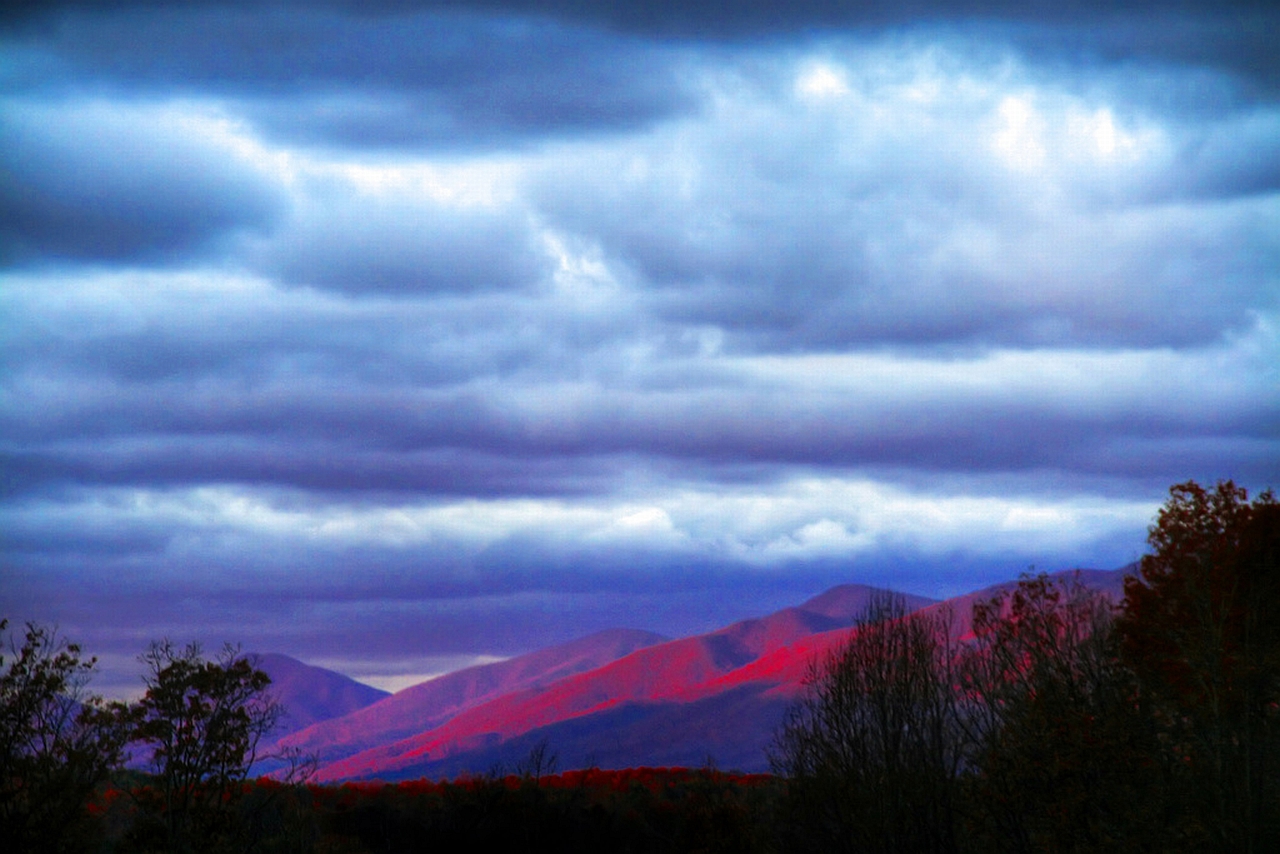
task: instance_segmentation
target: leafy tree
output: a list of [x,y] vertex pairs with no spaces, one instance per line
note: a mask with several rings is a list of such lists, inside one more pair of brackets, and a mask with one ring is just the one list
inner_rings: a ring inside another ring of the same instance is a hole
[[961,759],[958,708],[954,691],[956,651],[951,641],[949,614],[937,612],[908,614],[900,597],[875,601],[844,647],[810,675],[811,691],[791,712],[777,738],[772,759],[775,770],[789,779],[783,814],[795,838],[788,840],[788,850],[941,852],[955,850],[957,821],[954,798]]
[[1145,730],[1132,712],[1133,681],[1117,659],[1113,603],[1078,583],[1041,576],[1024,576],[1015,588],[973,607],[974,644],[966,651],[964,664],[965,726],[969,755],[968,802],[971,824],[980,846],[1010,851],[1077,851],[1130,850],[1146,823],[1136,805],[1143,793],[1134,772],[1151,746],[1141,738]]
[[245,781],[257,755],[261,739],[275,727],[283,708],[268,692],[270,677],[230,645],[214,660],[203,658],[199,644],[192,644],[180,649],[166,641],[153,644],[140,660],[148,667],[145,695],[131,711],[135,739],[148,747],[156,785],[137,794],[139,802],[152,820],[141,823],[134,833],[134,844],[170,852],[209,851],[232,846],[237,829],[235,809],[245,790]]
[[[0,654],[0,783],[0,839],[14,851],[83,851],[99,832],[86,807],[95,790],[121,761],[126,732],[119,722],[119,706],[85,694],[86,685],[95,668],[96,658],[83,659],[80,647],[58,636],[56,631],[29,622],[20,645],[11,635],[8,639],[9,659]],[[7,628],[7,621],[0,620],[0,632]]]
[[1148,536],[1153,552],[1142,559],[1139,575],[1126,579],[1125,613],[1119,623],[1124,659],[1137,677],[1141,707],[1164,745],[1157,756],[1162,772],[1163,810],[1179,844],[1189,848],[1240,851],[1276,850],[1280,845],[1280,506],[1269,491],[1249,502],[1247,491],[1226,480],[1210,490],[1192,482],[1175,485]]

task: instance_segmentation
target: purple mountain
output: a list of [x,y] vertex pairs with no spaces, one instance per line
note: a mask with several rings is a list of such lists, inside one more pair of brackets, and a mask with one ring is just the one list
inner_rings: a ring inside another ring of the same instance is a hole
[[[711,752],[716,758],[760,753],[753,765],[764,764],[762,743],[799,687],[804,672],[795,677],[791,669],[753,670],[753,666],[779,656],[805,664],[812,653],[803,647],[790,656],[785,652],[813,637],[844,636],[882,591],[858,585],[838,587],[801,605],[762,618],[745,620],[712,633],[651,645],[595,669],[522,690],[503,693],[399,741],[387,743],[321,766],[319,780],[362,778],[402,779],[430,774],[488,770],[478,762],[493,758],[502,761],[532,735],[545,738],[570,764],[652,764],[658,763],[699,764]],[[909,610],[932,603],[922,597],[903,597]]]
[[284,706],[285,714],[275,732],[276,737],[308,727],[320,721],[344,716],[388,696],[388,692],[371,687],[334,671],[306,664],[288,656],[274,653],[256,654],[257,666],[271,677],[271,692]]
[[[667,641],[644,632],[607,632],[495,664],[463,670],[410,688],[341,717],[322,721],[281,740],[321,758],[317,780],[437,778],[484,772],[496,766],[515,767],[534,747],[544,744],[559,757],[560,767],[663,765],[697,766],[711,759],[721,766],[755,772],[767,768],[767,749],[790,704],[802,693],[812,666],[842,646],[875,597],[885,592],[857,585],[839,586],[798,606],[702,635]],[[949,608],[957,637],[969,634],[971,604],[1013,587],[1011,582],[942,602],[904,595],[907,610]],[[1084,570],[1072,573],[1079,582],[1118,601],[1125,569],[1107,572]]]
[[540,650],[500,662],[467,668],[415,685],[344,715],[315,723],[281,739],[279,747],[295,748],[329,762],[426,731],[473,707],[505,695],[546,686],[572,675],[590,671],[642,648],[667,640],[660,635],[638,630],[610,629],[555,647]]

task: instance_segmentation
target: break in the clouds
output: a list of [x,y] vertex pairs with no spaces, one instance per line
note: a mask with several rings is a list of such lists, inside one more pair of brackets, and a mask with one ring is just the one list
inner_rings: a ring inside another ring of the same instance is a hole
[[332,4],[38,5],[0,24],[0,614],[57,623],[111,665],[114,691],[131,655],[153,638],[233,640],[341,667],[384,684],[620,624],[679,634],[793,602],[837,582],[860,581],[946,596],[1037,567],[1122,566],[1142,553],[1145,528],[1172,482],[1232,478],[1254,490],[1276,484],[1280,454],[1280,68],[1262,36],[1278,23],[1267,6],[1151,5],[1137,14],[1090,8],[1032,17],[1010,4],[677,6],[673,4]]

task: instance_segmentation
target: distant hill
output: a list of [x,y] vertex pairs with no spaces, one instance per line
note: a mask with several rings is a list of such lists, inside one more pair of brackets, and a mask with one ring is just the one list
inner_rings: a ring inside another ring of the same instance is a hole
[[499,662],[467,668],[406,688],[346,715],[319,722],[280,740],[281,747],[297,748],[324,761],[335,760],[432,729],[460,713],[501,696],[546,686],[575,674],[590,671],[644,647],[668,640],[663,636],[640,630],[613,629]]
[[[779,681],[774,673],[759,678],[739,678],[752,665],[810,637],[847,631],[865,612],[873,597],[887,592],[859,585],[840,586],[801,605],[768,616],[739,622],[713,633],[652,645],[591,671],[504,695],[475,706],[430,729],[321,766],[319,780],[362,778],[400,779],[484,770],[495,761],[505,761],[532,739],[545,738],[570,766],[609,762],[614,768],[633,764],[699,764],[710,754],[759,756],[753,765],[763,766],[763,738],[799,688],[800,679],[789,679],[787,690],[775,691]],[[909,608],[919,608],[933,602],[922,597],[904,597]],[[727,726],[731,711],[748,729]],[[801,678],[809,657],[797,669]]]
[[366,685],[334,671],[306,664],[296,659],[277,653],[256,654],[257,666],[271,677],[271,693],[284,705],[286,713],[275,732],[275,737],[311,726],[317,722],[346,715],[388,696],[388,692]]
[[[280,742],[319,756],[318,780],[439,778],[515,767],[541,744],[557,756],[560,770],[578,767],[699,766],[709,761],[722,768],[755,771],[767,769],[767,750],[788,709],[802,692],[815,665],[843,646],[875,597],[888,592],[859,585],[843,585],[795,606],[698,636],[669,640],[644,632],[614,630],[498,663],[450,673],[290,734]],[[1015,586],[1012,581],[941,602],[904,595],[907,610],[948,610],[956,638],[970,636],[972,604]],[[1119,601],[1126,568],[1113,571],[1083,570],[1059,573]]]

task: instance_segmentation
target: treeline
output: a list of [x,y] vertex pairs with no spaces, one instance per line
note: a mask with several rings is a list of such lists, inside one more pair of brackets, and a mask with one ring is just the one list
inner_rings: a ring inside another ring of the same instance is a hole
[[[282,780],[249,779],[259,746],[282,712],[268,691],[269,677],[231,647],[210,660],[196,647],[156,643],[144,655],[146,692],[136,703],[106,703],[85,690],[95,662],[48,630],[30,625],[0,662],[0,841],[11,851],[168,852],[314,852],[318,854],[475,850],[663,852],[1280,851],[1280,507],[1269,492],[1250,501],[1245,491],[1226,481],[1209,490],[1192,483],[1175,486],[1149,534],[1151,548],[1118,604],[1074,583],[1034,575],[962,616],[937,608],[909,614],[892,598],[876,604],[842,650],[813,669],[810,690],[779,730],[771,756],[775,776],[646,769],[554,773],[555,759],[542,744],[516,770],[446,783],[307,786],[308,762],[287,756]],[[120,770],[128,753],[147,770]]]
[[784,851],[1010,852],[1181,851],[1259,852],[1280,850],[1280,509],[1269,492],[1250,503],[1246,492],[1227,481],[1209,491],[1192,482],[1175,486],[1149,535],[1152,552],[1143,558],[1118,607],[1096,592],[1041,576],[1024,578],[1011,592],[974,606],[969,632],[941,609],[907,615],[892,601],[881,602],[842,651],[814,672],[812,692],[793,712],[777,738],[773,765],[788,780],[777,821]]
[[[105,850],[148,852],[247,851],[243,804],[253,788],[246,783],[263,738],[273,730],[283,710],[267,690],[271,678],[231,646],[207,659],[197,644],[180,648],[167,641],[153,643],[139,659],[146,667],[144,696],[134,703],[109,702],[86,692],[97,659],[83,657],[79,646],[38,625],[29,624],[20,640],[10,637],[8,655],[0,657],[0,835],[7,850],[19,852],[71,852]],[[282,755],[286,777],[305,775],[306,767],[296,755]],[[123,770],[130,757],[146,768],[146,773]]]
[[[623,854],[676,854],[680,852],[743,854],[772,851],[770,822],[782,783],[770,775],[734,775],[708,770],[634,768],[620,771],[584,770],[535,777],[527,773],[507,776],[486,775],[447,782],[416,781],[393,784],[362,783],[327,786],[286,786],[262,780],[252,783],[238,808],[243,826],[240,851],[370,854],[377,852],[468,852],[488,850],[530,852],[619,852]],[[129,805],[117,798],[115,804],[127,810]]]

